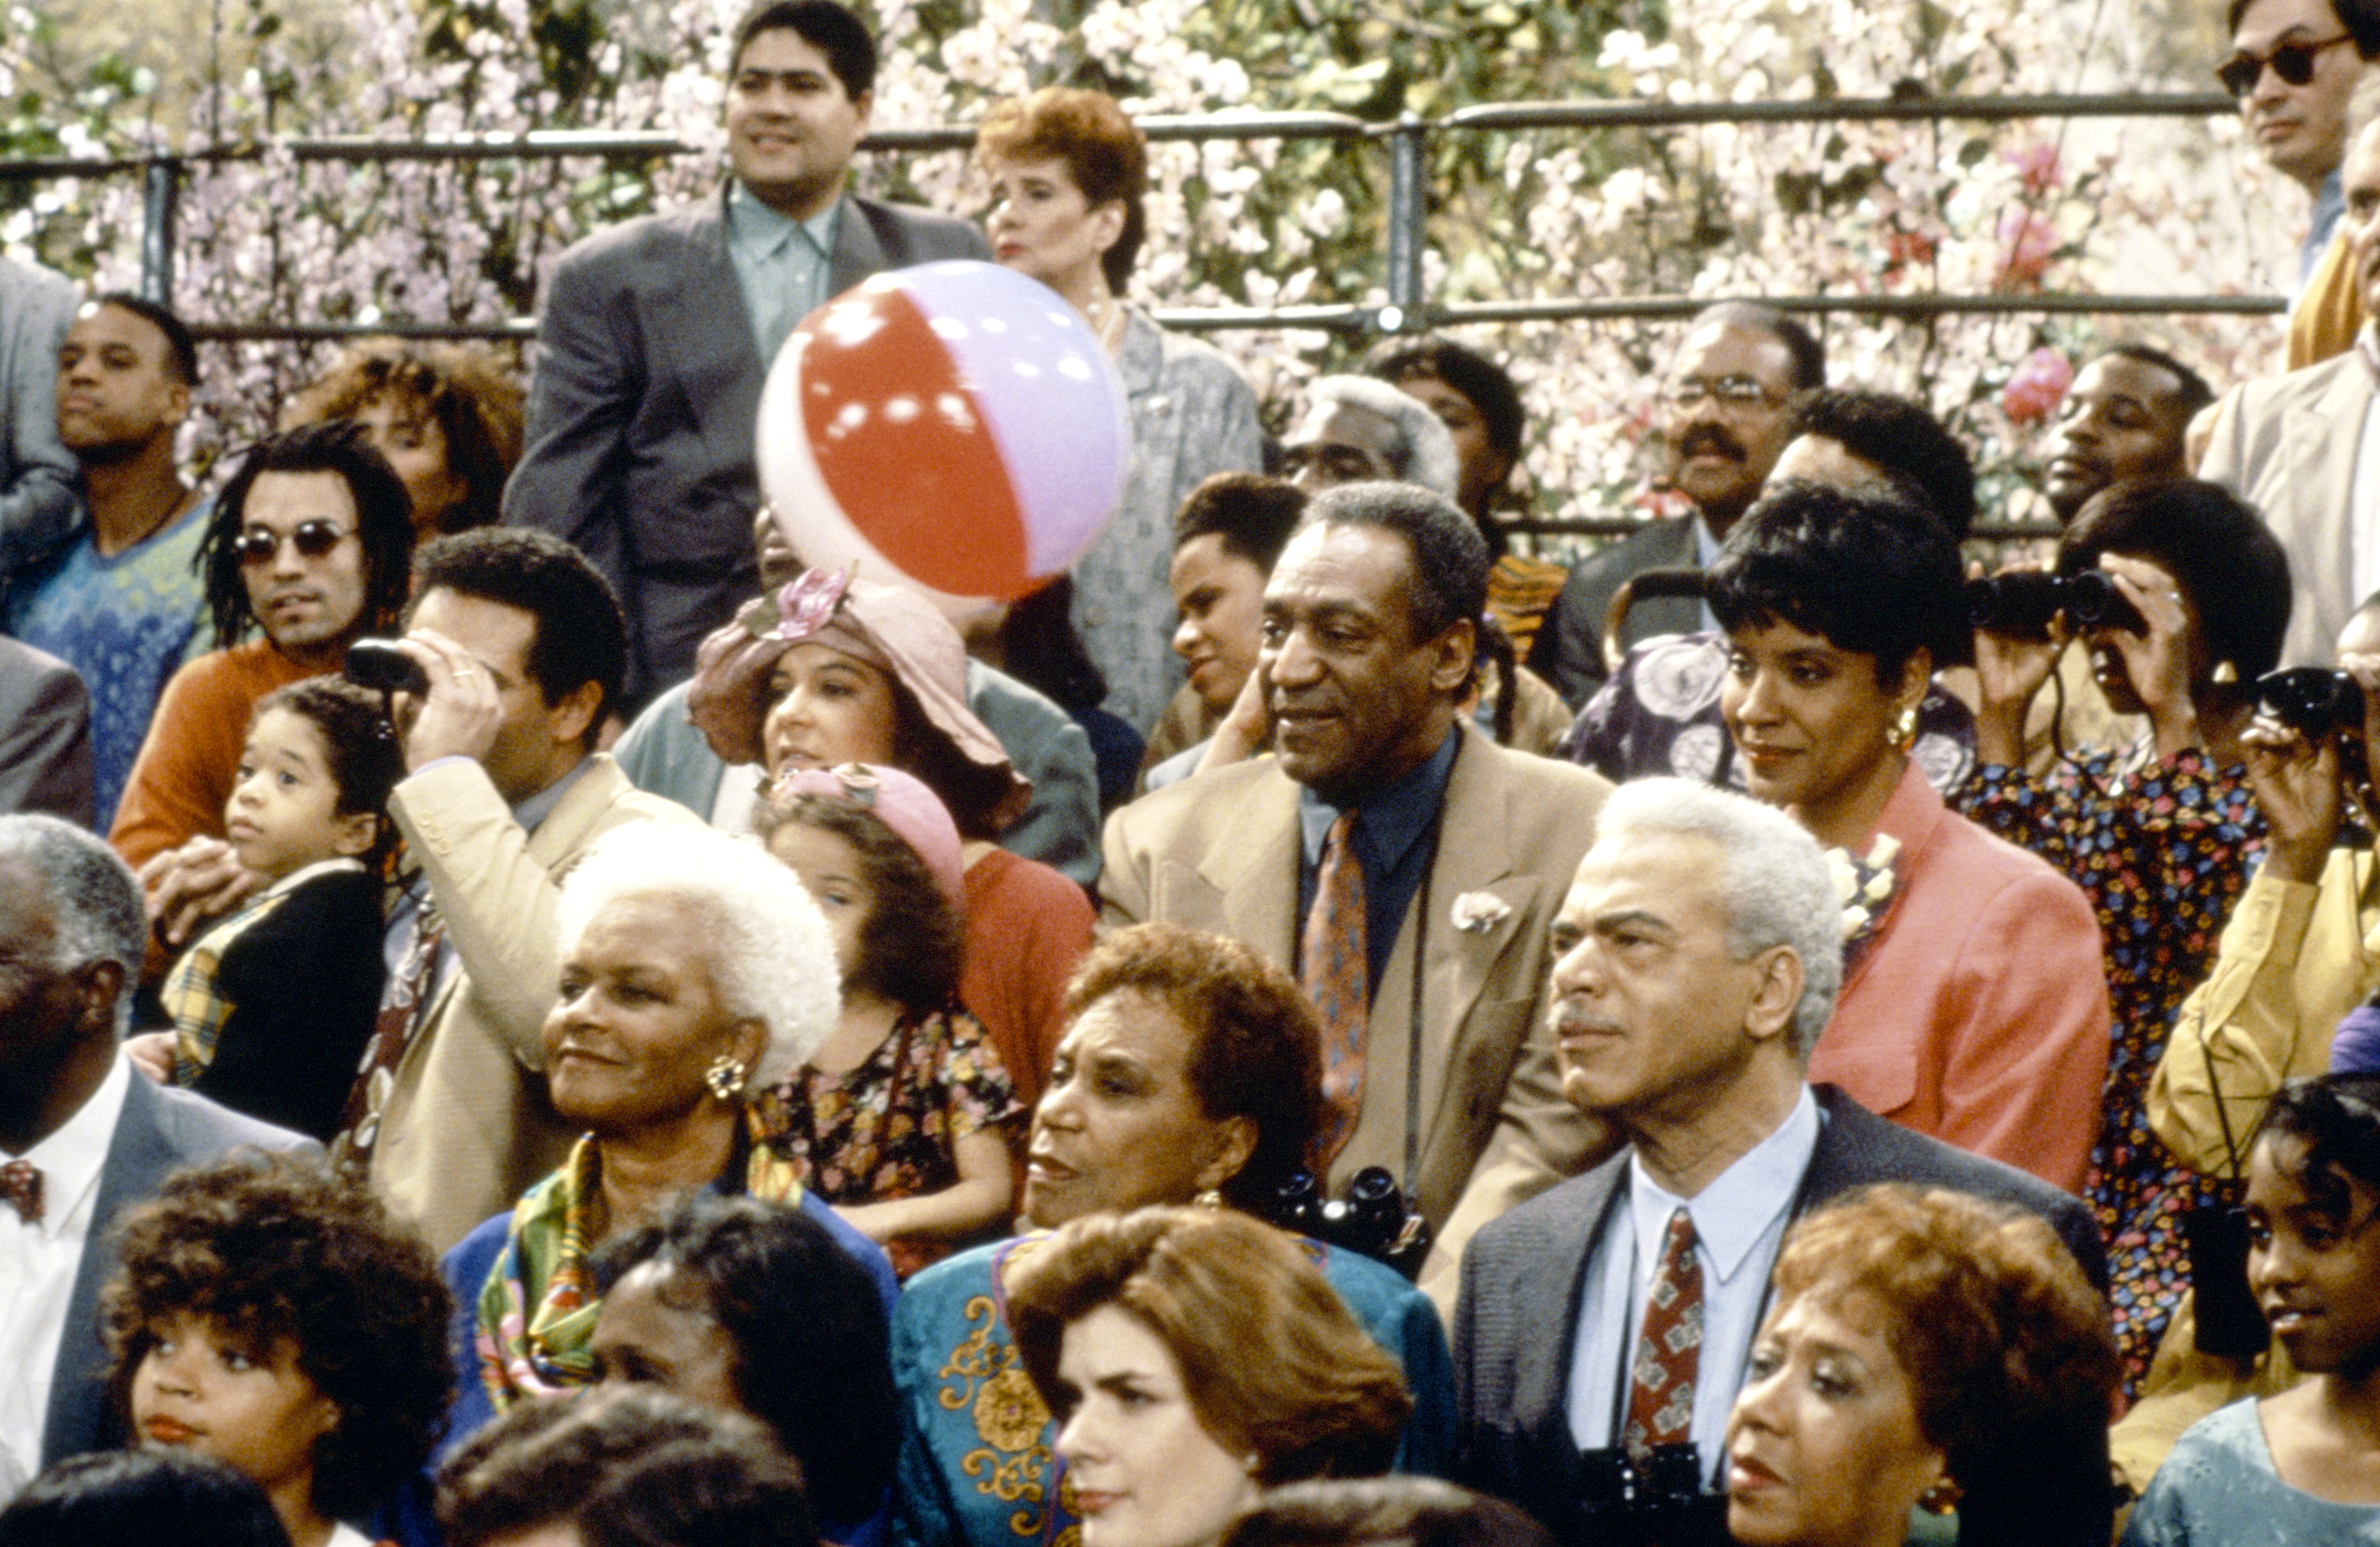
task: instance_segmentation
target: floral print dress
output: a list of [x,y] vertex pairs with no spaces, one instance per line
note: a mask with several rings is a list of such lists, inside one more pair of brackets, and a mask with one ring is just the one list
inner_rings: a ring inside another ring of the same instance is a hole
[[[953,1007],[928,1012],[909,1011],[861,1065],[840,1074],[802,1066],[792,1079],[767,1091],[761,1101],[762,1122],[773,1149],[795,1163],[805,1185],[833,1205],[857,1205],[931,1194],[958,1182],[954,1146],[962,1138],[1007,1121],[1021,1112],[1011,1081],[980,1023],[963,1010]],[[954,1243],[898,1237],[885,1246],[902,1279],[950,1252]]]
[[2168,1155],[2148,1127],[2148,1088],[2182,1003],[2212,968],[2222,928],[2264,844],[2264,828],[2241,767],[2216,772],[2197,749],[2159,759],[2137,747],[2123,754],[2094,752],[2060,762],[2043,783],[2014,768],[1985,764],[1956,799],[1973,821],[2047,859],[2086,892],[2100,924],[2108,971],[2112,1038],[2102,1121],[2085,1191],[2108,1247],[2111,1309],[2128,1395],[2135,1395],[2191,1275],[2181,1222],[2192,1207],[2224,1202],[2222,1184],[2196,1175]]

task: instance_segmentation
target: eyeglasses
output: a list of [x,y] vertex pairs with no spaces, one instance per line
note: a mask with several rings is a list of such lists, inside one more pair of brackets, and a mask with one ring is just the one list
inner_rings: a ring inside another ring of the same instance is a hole
[[1776,401],[1770,391],[1752,376],[1737,374],[1711,380],[1685,377],[1665,389],[1663,396],[1668,404],[1678,410],[1689,410],[1700,405],[1706,397],[1714,400],[1721,409],[1741,409],[1771,405]]
[[[330,554],[350,534],[350,530],[326,519],[314,518],[300,522],[286,538],[302,558],[321,558]],[[273,562],[280,551],[284,536],[269,528],[257,526],[245,529],[232,546],[243,566],[260,566]]]
[[2314,42],[2296,41],[2281,44],[2264,56],[2239,51],[2215,72],[2219,81],[2235,98],[2245,99],[2255,91],[2264,69],[2268,64],[2283,82],[2291,86],[2304,86],[2312,80],[2317,56],[2331,47],[2351,41],[2351,33],[2342,32],[2333,37]]

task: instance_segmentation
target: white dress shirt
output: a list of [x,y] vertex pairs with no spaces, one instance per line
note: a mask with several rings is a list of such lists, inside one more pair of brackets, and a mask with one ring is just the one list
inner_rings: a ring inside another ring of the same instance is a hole
[[1632,1360],[1669,1222],[1677,1209],[1685,1208],[1696,1236],[1695,1256],[1703,1279],[1704,1316],[1690,1436],[1700,1451],[1706,1478],[1712,1476],[1722,1456],[1725,1427],[1767,1297],[1768,1279],[1824,1121],[1806,1086],[1782,1125],[1690,1200],[1676,1198],[1655,1183],[1632,1153],[1625,1193],[1608,1212],[1591,1251],[1568,1385],[1568,1415],[1572,1436],[1583,1450],[1612,1446],[1624,1409],[1623,1369]]
[[[2357,605],[2380,590],[2380,391],[2371,397],[2360,432],[2350,497],[2350,605]],[[2355,348],[2366,366],[2380,377],[2380,338],[2375,335],[2375,323],[2368,320],[2358,333]],[[2308,578],[2297,577],[2301,591]]]
[[127,1098],[133,1070],[121,1052],[97,1090],[69,1120],[19,1157],[0,1152],[0,1164],[22,1158],[42,1171],[44,1215],[39,1224],[27,1224],[14,1208],[0,1204],[0,1448],[28,1478],[40,1470],[42,1439],[55,1370],[74,1285],[93,1217],[103,1165]]

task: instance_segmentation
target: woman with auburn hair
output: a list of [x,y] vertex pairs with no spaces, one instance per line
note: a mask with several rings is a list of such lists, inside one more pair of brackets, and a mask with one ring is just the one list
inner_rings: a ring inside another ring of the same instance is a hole
[[1097,545],[1074,567],[1075,626],[1111,687],[1106,705],[1142,735],[1155,723],[1182,678],[1170,651],[1172,516],[1192,489],[1212,472],[1262,470],[1262,445],[1255,396],[1226,359],[1206,344],[1168,332],[1121,298],[1146,236],[1147,146],[1144,135],[1112,98],[1095,91],[1053,87],[995,105],[978,129],[976,155],[995,201],[984,223],[998,262],[1048,285],[1078,311],[1112,359],[1128,394],[1134,452],[1125,495]]
[[1160,1208],[1123,1215],[1092,1214],[1062,1227],[1020,1268],[1008,1301],[1026,1372],[1061,1426],[1054,1449],[1067,1466],[1082,1509],[1084,1547],[1211,1547],[1264,1487],[1312,1478],[1369,1476],[1386,1471],[1412,1401],[1394,1360],[1368,1338],[1297,1241],[1232,1211]]
[[1728,1428],[1728,1531],[1742,1547],[1900,1547],[1914,1509],[1957,1517],[1956,1540],[1965,1547],[2105,1547],[2113,1528],[2107,1431],[2116,1398],[2118,1360],[2104,1303],[2048,1225],[2036,1217],[1952,1191],[1893,1185],[1870,1188],[1806,1216],[1787,1237],[1774,1273],[1773,1304],[1759,1332]]
[[[1019,1275],[1047,1249],[1053,1229],[1089,1216],[1203,1200],[1221,1214],[1260,1212],[1305,1163],[1322,1114],[1320,1035],[1313,1008],[1288,976],[1236,942],[1168,924],[1144,924],[1111,933],[1087,956],[1066,992],[1064,1038],[1033,1115],[1022,1214],[1029,1233],[952,1257],[912,1278],[894,1310],[892,1345],[903,1429],[894,1496],[895,1540],[1002,1547],[1062,1539],[1078,1526],[1077,1492],[1050,1411],[1026,1371],[1009,1317]],[[1454,1419],[1451,1368],[1436,1309],[1397,1272],[1354,1252],[1305,1240],[1296,1247],[1372,1340],[1401,1366],[1415,1407],[1397,1457],[1401,1469],[1431,1472],[1450,1465]]]
[[497,523],[504,483],[522,454],[525,396],[516,371],[486,346],[374,338],[361,341],[339,353],[329,371],[293,400],[283,429],[339,418],[357,421],[404,481],[419,540]]

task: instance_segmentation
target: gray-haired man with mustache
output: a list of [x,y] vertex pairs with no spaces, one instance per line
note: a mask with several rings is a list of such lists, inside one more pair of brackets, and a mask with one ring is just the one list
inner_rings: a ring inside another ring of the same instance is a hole
[[[1660,431],[1667,456],[1666,481],[1694,503],[1696,515],[1658,519],[1574,568],[1533,649],[1529,665],[1552,683],[1573,708],[1583,705],[1607,676],[1599,643],[1606,612],[1620,585],[1646,569],[1706,565],[1735,521],[1754,502],[1786,443],[1786,403],[1795,392],[1825,384],[1824,347],[1808,331],[1773,308],[1750,301],[1714,304],[1696,316],[1668,376],[1661,396]],[[1626,640],[1713,626],[1695,601],[1666,598],[1640,604],[1632,613]]]
[[[1805,1082],[1806,1056],[1830,1016],[1841,971],[1835,886],[1816,842],[1781,811],[1696,781],[1650,777],[1614,791],[1550,932],[1548,1007],[1565,1098],[1625,1140],[1621,1153],[1482,1226],[1464,1253],[1453,1334],[1458,1409],[1458,1481],[1523,1504],[1566,1542],[1584,1539],[1574,1491],[1581,1452],[1692,1444],[1706,1488],[1721,1461],[1720,1437],[1766,1306],[1768,1273],[1791,1222],[1833,1197],[1880,1181],[1948,1188],[2034,1211],[2057,1228],[2094,1282],[2105,1283],[2104,1257],[2093,1217],[2080,1201],[2008,1166],[1964,1153],[1875,1116],[1839,1090]],[[1670,1355],[1651,1353],[1657,1328]]]

